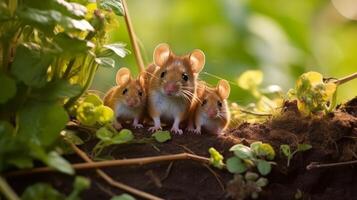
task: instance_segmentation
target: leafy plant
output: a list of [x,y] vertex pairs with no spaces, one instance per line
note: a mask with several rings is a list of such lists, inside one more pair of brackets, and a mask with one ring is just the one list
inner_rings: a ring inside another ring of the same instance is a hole
[[235,156],[230,158],[226,161],[227,169],[232,173],[242,173],[246,172],[249,168],[257,167],[257,169],[261,175],[266,175],[270,173],[273,162],[271,162],[275,157],[275,152],[273,148],[269,144],[260,142],[254,142],[249,147],[242,144],[238,144],[231,147],[229,151],[233,151]]
[[298,144],[297,148],[292,152],[291,153],[291,149],[289,145],[285,144],[284,144],[280,146],[280,149],[284,156],[285,155],[287,158],[287,164],[288,168],[290,166],[290,162],[294,155],[299,152],[303,152],[311,149],[312,147],[311,145],[307,144]]
[[152,136],[157,142],[162,143],[163,143],[171,139],[171,136],[169,131],[156,131],[156,132],[152,134]]
[[224,157],[214,148],[212,147],[210,148],[209,149],[210,157],[210,161],[211,165],[212,165],[217,168],[220,169],[221,169],[225,166],[223,162]]
[[302,113],[309,114],[315,113],[323,111],[323,112],[327,112],[331,111],[335,108],[336,104],[336,95],[337,85],[330,81],[324,82],[321,74],[317,72],[311,71],[301,75],[296,82],[294,89],[289,90],[288,95],[291,99],[296,99],[297,101],[298,108]]

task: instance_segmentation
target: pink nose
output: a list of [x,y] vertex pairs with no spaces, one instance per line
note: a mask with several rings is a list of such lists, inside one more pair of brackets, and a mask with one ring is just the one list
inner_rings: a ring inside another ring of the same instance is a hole
[[218,110],[214,109],[210,108],[212,109],[208,109],[207,113],[208,117],[211,117],[212,118],[216,116],[218,112],[216,111]]
[[134,107],[137,103],[137,101],[133,99],[128,99],[127,101],[127,105],[130,107]]
[[178,86],[174,83],[167,83],[164,87],[164,89],[165,93],[170,94],[176,93],[178,90]]

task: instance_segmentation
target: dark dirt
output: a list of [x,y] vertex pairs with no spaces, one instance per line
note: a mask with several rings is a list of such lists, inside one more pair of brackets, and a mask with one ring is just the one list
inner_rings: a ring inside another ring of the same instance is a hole
[[[244,123],[228,131],[227,136],[218,138],[211,135],[204,135],[198,136],[192,135],[174,136],[172,140],[163,144],[137,144],[123,145],[108,149],[103,155],[109,154],[117,159],[161,155],[185,152],[192,152],[198,155],[209,157],[208,149],[213,146],[227,158],[231,156],[228,148],[237,143],[248,144],[257,140],[269,143],[273,146],[277,153],[275,161],[277,165],[273,167],[273,171],[268,176],[269,184],[260,195],[260,199],[269,199],[280,200],[293,199],[298,190],[302,192],[302,199],[357,199],[357,166],[344,166],[306,170],[306,166],[312,162],[330,163],[357,159],[357,98],[354,99],[341,106],[333,113],[326,116],[304,117],[298,113],[294,102],[286,103],[281,115],[275,117],[261,124],[254,124]],[[158,163],[141,166],[131,166],[107,168],[104,171],[111,175],[113,179],[166,199],[228,199],[220,186],[220,182],[225,186],[234,176],[226,171],[213,169],[220,181],[218,181],[215,175],[202,164],[192,161],[175,161]],[[66,193],[70,193],[73,178],[68,176],[56,173],[9,178],[8,180],[18,193],[22,193],[26,186],[41,181],[50,183],[56,188]],[[109,186],[95,174],[93,170],[76,172],[79,174],[89,177],[92,181],[91,189],[82,194],[83,199],[108,199],[112,196],[124,192]],[[297,153],[292,160],[289,168],[286,167],[286,158],[279,153],[280,144],[289,144],[294,150],[298,143],[307,143],[313,146],[311,150],[301,153]],[[89,153],[95,143],[94,139],[79,147]],[[147,137],[145,129],[135,131],[137,138]],[[72,155],[67,158],[73,162],[83,162],[78,157]]]

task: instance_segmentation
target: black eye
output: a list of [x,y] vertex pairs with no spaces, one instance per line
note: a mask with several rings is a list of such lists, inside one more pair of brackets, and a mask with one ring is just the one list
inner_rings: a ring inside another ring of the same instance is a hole
[[218,107],[222,107],[222,102],[218,101],[217,103]]
[[205,100],[202,101],[202,106],[204,106],[207,102],[206,98]]
[[122,93],[124,95],[129,91],[127,90],[129,89],[125,88]]
[[142,91],[139,91],[138,94],[140,96],[144,95],[143,94]]
[[184,81],[188,81],[189,78],[187,74],[183,73],[185,74],[182,74],[182,78]]
[[160,76],[162,78],[164,78],[165,74],[166,76],[166,71],[163,71]]

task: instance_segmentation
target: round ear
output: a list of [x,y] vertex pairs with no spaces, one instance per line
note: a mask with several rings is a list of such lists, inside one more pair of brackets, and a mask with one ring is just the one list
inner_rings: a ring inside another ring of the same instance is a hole
[[145,81],[146,83],[145,76],[145,72],[143,72],[139,74],[138,77],[138,78],[137,80],[143,89],[145,86]]
[[122,85],[129,81],[130,79],[130,70],[127,68],[123,67],[119,69],[116,75],[116,81],[117,85]]
[[189,58],[191,65],[192,71],[195,73],[199,73],[203,68],[205,64],[205,55],[202,50],[196,49],[190,54]]
[[230,91],[230,86],[228,82],[229,81],[227,81],[223,79],[219,81],[216,88],[217,88],[218,94],[222,99],[227,99],[229,97]]
[[168,60],[171,53],[171,51],[169,45],[165,43],[161,43],[156,47],[154,51],[153,58],[155,65],[160,66],[160,67],[164,65],[167,60]]

